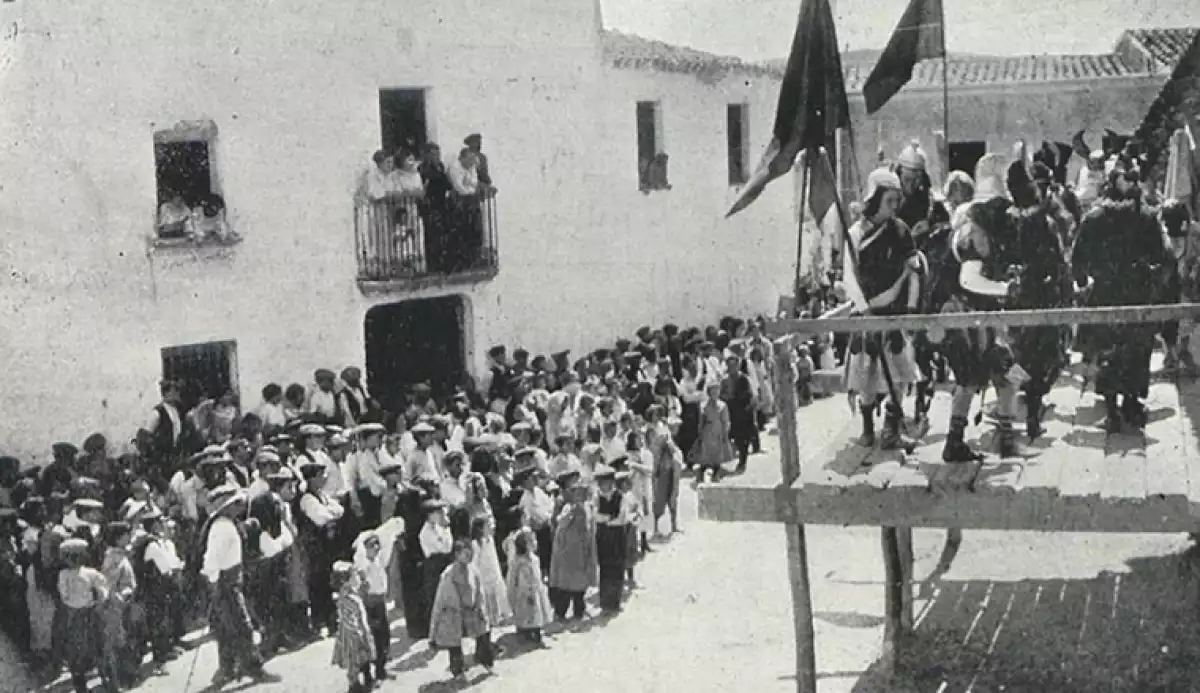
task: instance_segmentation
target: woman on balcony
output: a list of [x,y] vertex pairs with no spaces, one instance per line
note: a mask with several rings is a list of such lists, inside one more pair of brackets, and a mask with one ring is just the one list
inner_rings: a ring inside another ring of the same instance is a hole
[[419,256],[412,247],[415,237],[409,219],[417,217],[415,207],[411,214],[402,185],[402,179],[395,166],[395,158],[380,150],[373,155],[374,165],[363,178],[358,192],[361,228],[365,237],[360,238],[362,253],[369,273],[374,276],[386,276],[395,271],[414,272],[419,269]]
[[419,170],[419,163],[415,153],[402,149],[396,154],[395,161],[399,164],[394,174],[399,208],[396,218],[397,228],[400,240],[402,257],[406,258],[420,273],[429,272],[428,257],[425,246],[422,220],[418,205],[425,195],[425,183]]

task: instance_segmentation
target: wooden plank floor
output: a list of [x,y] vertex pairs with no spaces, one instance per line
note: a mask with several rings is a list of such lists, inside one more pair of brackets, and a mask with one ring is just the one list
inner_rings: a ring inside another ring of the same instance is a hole
[[[968,442],[988,454],[982,463],[948,464],[940,460],[949,422],[950,392],[936,392],[930,411],[931,426],[911,455],[858,445],[862,416],[847,409],[829,421],[805,421],[805,408],[798,412],[802,465],[800,480],[794,486],[802,522],[814,524],[951,527],[987,529],[1129,532],[1171,532],[1200,530],[1200,448],[1195,427],[1200,418],[1200,381],[1177,381],[1157,373],[1146,401],[1150,421],[1143,432],[1106,434],[1103,401],[1090,390],[1082,393],[1077,381],[1065,376],[1047,397],[1046,435],[1031,443],[1022,435],[1023,453],[1005,460],[996,455],[995,429],[987,423],[968,428]],[[702,513],[713,520],[774,521],[774,499],[751,487],[703,487]],[[1018,431],[1023,433],[1023,410],[1015,423]],[[973,403],[972,418],[981,405]]]

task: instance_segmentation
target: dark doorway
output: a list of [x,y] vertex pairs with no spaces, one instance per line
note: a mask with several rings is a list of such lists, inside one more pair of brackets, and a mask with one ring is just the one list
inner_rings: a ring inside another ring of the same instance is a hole
[[403,147],[416,153],[428,140],[426,101],[426,89],[380,89],[380,100],[381,143],[384,151],[392,153]]
[[965,172],[973,177],[977,163],[986,153],[986,142],[971,141],[969,142],[950,142],[949,147],[949,167],[951,171],[959,170]]
[[376,306],[368,311],[364,321],[366,373],[371,394],[387,411],[402,411],[403,395],[412,384],[428,382],[437,397],[446,396],[462,383],[466,374],[465,333],[465,302],[461,296],[449,296]]

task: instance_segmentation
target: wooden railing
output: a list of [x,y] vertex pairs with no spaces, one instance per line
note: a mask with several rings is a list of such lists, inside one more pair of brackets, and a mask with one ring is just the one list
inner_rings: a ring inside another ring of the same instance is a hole
[[1200,303],[1099,307],[929,314],[821,318],[809,319],[782,319],[767,323],[764,329],[771,337],[786,337],[794,335],[812,335],[831,332],[877,332],[895,330],[959,329],[983,327],[1025,327],[1040,326],[1161,322],[1189,318],[1200,318]]
[[494,272],[498,269],[498,229],[495,196],[480,194],[471,196],[452,195],[439,202],[416,196],[404,196],[375,201],[359,198],[355,199],[355,235],[359,282],[380,282]]

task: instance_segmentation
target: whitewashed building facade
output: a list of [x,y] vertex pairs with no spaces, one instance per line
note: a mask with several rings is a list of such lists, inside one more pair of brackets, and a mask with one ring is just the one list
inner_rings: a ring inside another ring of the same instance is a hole
[[[157,383],[164,373],[233,385],[247,408],[256,406],[264,383],[308,383],[314,368],[365,364],[374,389],[396,387],[435,366],[480,374],[490,344],[542,353],[569,348],[580,355],[644,324],[711,322],[723,314],[772,311],[780,294],[790,293],[795,252],[794,186],[779,183],[746,213],[722,220],[739,180],[769,139],[777,82],[761,69],[605,32],[595,0],[522,0],[504,3],[440,2],[216,0],[200,4],[163,0],[63,4],[17,0],[0,5],[0,267],[0,349],[10,381],[0,397],[0,451],[41,463],[54,439],[75,440],[98,430],[117,442],[129,438],[157,400]],[[356,236],[355,183],[397,124],[420,128],[419,139],[439,142],[448,160],[468,133],[481,132],[496,187],[491,253],[483,266],[445,276],[365,276]],[[205,190],[221,195],[240,244],[202,245],[159,239],[154,230],[166,149],[199,150]],[[669,155],[669,190],[639,191],[638,142]],[[730,169],[731,150],[745,161]]]

